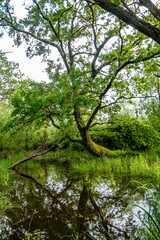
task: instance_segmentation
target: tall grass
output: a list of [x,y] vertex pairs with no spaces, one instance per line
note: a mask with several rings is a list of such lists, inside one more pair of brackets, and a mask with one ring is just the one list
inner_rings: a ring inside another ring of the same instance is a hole
[[150,205],[149,209],[147,210],[143,207],[137,204],[132,204],[128,206],[125,210],[124,215],[129,208],[130,210],[130,207],[136,207],[140,210],[138,214],[136,216],[142,224],[142,227],[140,231],[139,232],[139,238],[137,239],[144,240],[160,240],[160,188],[156,194],[145,186],[141,186],[140,188],[144,189],[149,193],[150,197],[149,199]]
[[141,155],[133,156],[127,156],[125,157],[123,156],[115,158],[108,158],[104,157],[102,158],[98,158],[90,156],[86,157],[87,156],[82,156],[77,160],[72,157],[72,160],[70,160],[70,167],[71,171],[84,175],[88,173],[105,171],[109,174],[113,173],[114,174],[128,175],[132,177],[145,178],[149,178],[155,182],[160,182],[160,167],[159,158],[155,158],[154,161],[150,162],[144,155],[140,154]]
[[160,240],[160,196],[159,194],[155,195],[151,192],[151,196],[152,196],[150,200],[151,204],[149,211],[147,211],[143,208],[139,206],[143,211],[144,213],[144,217],[139,216],[139,218],[141,221],[144,227],[143,233],[142,234],[145,240],[146,238],[151,239]]
[[14,157],[12,156],[8,156],[10,157],[0,159],[0,170],[1,168],[0,175],[0,179],[4,177],[6,175],[7,177],[8,171],[9,173],[8,169],[11,164],[25,157],[26,155],[26,153],[21,153],[23,154],[15,155]]

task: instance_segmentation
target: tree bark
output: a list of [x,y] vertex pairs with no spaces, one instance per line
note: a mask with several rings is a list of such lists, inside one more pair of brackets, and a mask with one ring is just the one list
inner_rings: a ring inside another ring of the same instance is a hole
[[123,152],[123,151],[118,150],[112,151],[114,150],[110,150],[93,142],[91,138],[88,130],[86,130],[80,135],[82,136],[82,140],[83,144],[88,151],[94,155],[98,157],[106,156],[109,157],[115,157],[119,155],[119,154]]
[[[94,2],[101,7],[101,8],[117,17],[137,30],[142,33],[149,37],[155,41],[160,44],[160,29],[159,29],[150,23],[138,17],[137,17],[135,13],[131,11],[128,11],[122,7],[117,5],[113,3],[109,0],[96,0],[92,1]],[[155,6],[153,11],[152,12],[156,17],[158,19],[157,15],[159,15],[156,13],[159,13],[159,10],[155,9]],[[151,11],[151,8],[150,10],[147,4],[147,8]],[[152,10],[153,10],[153,6],[152,5]],[[144,2],[144,0],[143,1],[140,2]],[[144,6],[144,3],[143,4]]]
[[90,136],[89,132],[92,121],[90,121],[90,124],[85,126],[80,109],[76,109],[76,107],[75,106],[74,113],[75,121],[76,121],[78,129],[82,139],[82,143],[87,150],[94,155],[98,157],[104,156],[104,155],[108,157],[115,157],[121,154],[123,154],[126,152],[119,150],[113,151],[99,145],[93,142]]

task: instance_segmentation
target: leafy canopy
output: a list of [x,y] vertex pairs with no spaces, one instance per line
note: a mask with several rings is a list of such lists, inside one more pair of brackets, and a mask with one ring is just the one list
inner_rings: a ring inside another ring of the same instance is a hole
[[28,57],[32,57],[36,55],[42,55],[48,63],[47,71],[50,78],[51,82],[47,84],[43,83],[39,84],[31,83],[19,87],[16,92],[12,100],[12,104],[14,107],[12,114],[14,125],[32,121],[40,118],[52,121],[53,125],[64,130],[68,131],[72,125],[75,130],[77,124],[79,131],[83,127],[90,129],[92,125],[98,121],[102,121],[107,115],[108,107],[126,99],[136,98],[138,96],[145,97],[152,86],[151,81],[142,72],[152,64],[152,58],[159,58],[160,52],[160,45],[146,38],[140,33],[130,29],[126,24],[112,17],[100,8],[88,1],[74,0],[57,1],[41,0],[33,0],[30,5],[25,5],[26,15],[22,20],[14,15],[14,8],[9,1],[0,1],[1,29],[7,32],[13,39],[15,44],[20,45],[24,40],[27,45],[26,53]]

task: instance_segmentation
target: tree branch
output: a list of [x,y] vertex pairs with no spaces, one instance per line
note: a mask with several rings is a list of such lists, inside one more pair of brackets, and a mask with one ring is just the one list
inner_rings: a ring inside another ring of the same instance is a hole
[[136,14],[132,12],[130,12],[122,7],[115,4],[110,1],[112,0],[91,0],[93,1],[89,1],[98,5],[103,9],[108,12],[109,12],[120,19],[139,31],[149,37],[155,41],[160,44],[160,29],[156,28],[155,26],[144,20],[136,16]]
[[94,24],[95,26],[95,17],[93,9],[91,4],[88,2],[88,5],[91,11],[92,17],[92,22],[91,26],[93,31],[94,43],[95,49],[98,50],[97,43],[97,37],[95,28]]
[[152,96],[143,96],[135,97],[133,96],[129,97],[121,96],[115,100],[115,101],[101,107],[100,109],[102,109],[110,106],[114,104],[118,103],[119,100],[122,99],[128,100],[133,99],[140,99],[151,98],[155,98],[158,96],[154,96],[150,95]]
[[64,63],[67,69],[68,73],[70,72],[70,69],[68,65],[66,54],[64,50],[63,43],[61,39],[60,38],[59,33],[57,33],[50,19],[44,15],[39,5],[36,0],[33,0],[33,1],[36,5],[43,19],[47,21],[49,24],[56,37],[59,42],[61,47],[61,51],[60,52],[62,57],[64,61]]
[[52,116],[52,114],[49,114],[48,118],[51,120],[53,126],[57,128],[57,129],[61,129],[57,124],[56,125]]
[[14,168],[22,163],[32,159],[33,158],[44,155],[50,151],[52,150],[56,150],[56,148],[60,146],[60,143],[64,141],[65,138],[68,138],[68,134],[64,135],[66,136],[63,136],[59,142],[54,144],[49,148],[46,150],[42,152],[39,152],[39,149],[38,149],[32,154],[27,157],[24,158],[11,165],[9,168],[15,169]]
[[16,31],[23,34],[27,35],[34,38],[35,39],[46,44],[50,44],[49,45],[54,47],[57,48],[57,49],[61,55],[62,57],[62,53],[60,47],[56,44],[52,42],[52,43],[46,39],[41,39],[43,38],[38,37],[32,33],[25,30],[19,28],[12,24],[13,23],[8,20],[2,17],[0,17],[0,21],[2,21],[2,20],[6,22],[7,24],[4,26],[12,28]]
[[92,64],[92,72],[91,77],[94,78],[95,78],[98,72],[105,66],[106,66],[106,63],[105,63],[101,66],[97,69],[99,70],[96,70],[96,67],[95,67],[97,59],[101,51],[105,45],[113,36],[110,36],[106,38],[105,39],[101,44],[98,48],[97,46],[97,50],[93,59]]
[[140,4],[141,5],[147,8],[152,14],[156,19],[160,21],[160,8],[159,10],[151,0],[139,0]]
[[[88,130],[90,127],[97,113],[101,108],[102,98],[103,100],[103,98],[110,89],[112,85],[112,84],[119,72],[127,66],[127,65],[136,63],[137,62],[137,58],[133,60],[129,60],[125,62],[116,70],[111,79],[102,93],[100,94],[99,99],[99,103],[95,108],[93,111],[92,115],[91,116],[88,121],[86,128]],[[144,57],[140,60],[139,61],[139,62],[143,62],[151,59],[158,56],[160,53],[160,51],[157,52],[152,54],[152,55]]]

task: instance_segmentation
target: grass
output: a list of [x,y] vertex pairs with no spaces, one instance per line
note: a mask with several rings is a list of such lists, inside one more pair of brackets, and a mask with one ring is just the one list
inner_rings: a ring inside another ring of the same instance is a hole
[[160,196],[159,194],[155,195],[151,192],[151,196],[152,196],[150,200],[151,204],[151,207],[149,211],[144,210],[146,209],[140,208],[143,210],[144,214],[144,218],[139,217],[144,227],[143,233],[144,237],[148,236],[147,239],[152,239],[159,240],[160,238]]
[[72,172],[84,175],[88,173],[107,171],[108,174],[112,173],[116,175],[119,174],[124,175],[128,175],[132,177],[144,178],[148,177],[154,181],[160,182],[160,165],[159,158],[154,159],[151,164],[149,161],[143,154],[136,156],[127,156],[125,157],[123,156],[115,158],[108,158],[104,157],[102,158],[98,158],[90,156],[87,159],[86,156],[82,156],[77,160],[72,157],[72,160],[70,160],[70,168]]
[[25,157],[27,153],[21,153],[23,154],[15,155],[14,157],[12,156],[8,156],[10,157],[0,159],[0,170],[1,168],[0,174],[0,178],[1,180],[1,176],[2,176],[8,173],[8,169],[11,164],[19,160],[20,159]]
[[[41,160],[50,161],[51,160],[57,164],[62,166],[74,174],[78,174],[83,175],[90,174],[96,172],[107,172],[107,174],[113,174],[118,175],[116,174],[126,175],[126,174],[132,177],[144,178],[148,177],[152,180],[156,182],[160,183],[160,161],[158,155],[154,154],[154,157],[149,154],[138,154],[134,156],[120,156],[116,158],[109,158],[105,157],[101,158],[97,158],[86,151],[72,151],[68,149],[65,150],[57,151],[53,153],[51,152],[44,156],[34,159],[22,164],[23,165],[32,167],[30,165],[34,164],[37,159]],[[5,159],[0,159],[0,169],[1,167],[0,179],[2,174],[4,175],[8,173],[8,168],[12,163],[17,161],[22,158],[26,157],[29,153],[25,153],[13,157],[9,157]]]
[[[145,154],[138,154],[134,156],[120,156],[116,158],[105,158],[107,157],[99,158],[95,157],[85,151],[80,152],[68,150],[62,151],[51,152],[46,155],[48,156],[37,158],[37,159],[49,161],[49,160],[53,160],[57,164],[62,166],[69,170],[69,174],[75,174],[84,175],[84,176],[96,173],[100,175],[102,172],[109,176],[110,179],[116,176],[130,176],[136,178],[136,177],[145,179],[150,178],[152,182],[156,182],[157,186],[160,184],[160,163],[158,155],[153,156]],[[151,193],[151,207],[148,212],[142,207],[137,205],[143,212],[145,214],[136,216],[141,220],[143,227],[141,233],[141,239],[150,240],[154,239],[155,240],[160,239],[160,195],[155,195]],[[14,162],[18,161],[20,159],[25,157],[29,153],[24,153],[13,157],[9,157],[5,159],[0,159],[0,182],[7,183],[9,175],[8,167]],[[20,167],[31,170],[33,165],[35,166],[36,162],[36,159],[23,163]],[[38,166],[36,176],[41,175],[41,170]],[[4,201],[2,196],[0,196],[0,203]],[[71,239],[76,239],[76,235],[71,237]],[[6,200],[8,195],[5,192]],[[39,161],[36,163],[39,164]]]
[[[149,178],[155,182],[160,183],[160,161],[158,155],[154,155],[154,157],[148,154],[141,154],[133,156],[120,156],[116,158],[106,158],[108,157],[99,158],[95,157],[86,151],[72,151],[68,149],[65,150],[57,151],[53,153],[51,152],[44,156],[29,161],[22,164],[23,166],[25,163],[25,167],[29,166],[30,169],[33,163],[34,166],[37,159],[42,160],[49,161],[51,160],[57,164],[63,166],[73,174],[78,174],[82,175],[91,174],[97,172],[107,172],[108,176],[110,174],[118,175],[120,174],[125,176],[126,174],[132,177],[145,178]],[[1,169],[0,174],[0,178],[8,175],[8,168],[12,163],[17,161],[22,158],[26,157],[29,153],[23,153],[19,155],[0,160],[0,167]]]

